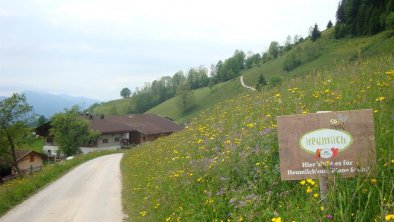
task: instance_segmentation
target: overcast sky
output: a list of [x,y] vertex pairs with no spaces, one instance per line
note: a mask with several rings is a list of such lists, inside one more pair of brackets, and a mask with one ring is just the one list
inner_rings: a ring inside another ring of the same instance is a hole
[[207,67],[231,56],[236,49],[260,53],[266,50],[272,40],[283,44],[288,36],[300,35],[307,36],[309,28],[317,23],[322,31],[330,19],[335,22],[335,13],[339,0],[236,0],[100,0],[0,0],[0,96],[7,96],[14,92],[29,90],[88,97],[103,101],[120,98],[120,91],[124,86],[133,90],[137,87],[166,75],[172,76],[177,70],[185,70],[202,65]]

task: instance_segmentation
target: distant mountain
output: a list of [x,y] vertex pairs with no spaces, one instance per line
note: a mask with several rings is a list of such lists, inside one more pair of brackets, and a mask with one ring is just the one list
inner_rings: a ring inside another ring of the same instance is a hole
[[81,109],[86,109],[94,103],[99,102],[98,100],[82,97],[75,97],[64,94],[59,94],[59,95],[42,92],[24,91],[25,96],[27,101],[29,105],[33,106],[34,112],[39,115],[43,115],[48,118],[49,117],[56,113],[64,111],[65,108],[70,108],[74,106],[74,105],[78,105]]

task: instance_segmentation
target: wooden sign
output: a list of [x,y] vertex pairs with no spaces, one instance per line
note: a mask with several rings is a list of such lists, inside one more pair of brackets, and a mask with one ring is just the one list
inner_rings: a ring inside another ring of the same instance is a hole
[[358,173],[366,173],[373,172],[376,162],[375,139],[373,111],[370,109],[366,110],[362,110],[331,112],[301,115],[297,115],[281,116],[277,117],[278,127],[281,180],[298,180],[310,178],[317,178],[321,175],[325,175],[329,173],[338,173],[345,177],[351,177]]

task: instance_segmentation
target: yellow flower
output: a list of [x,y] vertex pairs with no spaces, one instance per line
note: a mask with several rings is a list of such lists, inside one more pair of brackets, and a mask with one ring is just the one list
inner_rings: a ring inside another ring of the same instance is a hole
[[304,180],[300,181],[301,186],[302,185],[305,185],[306,181]]
[[313,191],[309,185],[306,190],[307,193],[311,193]]
[[258,166],[260,165],[260,164],[259,162],[254,165]]
[[389,214],[385,216],[385,220],[388,221],[394,220],[394,214]]
[[146,216],[147,212],[148,211],[142,211],[139,213],[141,217],[142,217]]
[[328,93],[331,91],[328,89],[327,89],[323,92]]
[[320,208],[321,211],[324,211],[325,209],[322,205]]
[[278,218],[272,218],[271,221],[274,222],[282,222],[281,217],[276,217]]
[[380,112],[376,109],[375,108],[373,112],[375,113]]
[[318,192],[317,194],[316,192],[313,196],[316,198],[320,197],[319,196]]
[[377,102],[381,102],[386,98],[384,97],[379,97],[374,100]]
[[311,179],[307,179],[307,182],[313,186],[314,184],[315,186],[315,181]]
[[374,184],[378,183],[377,182],[377,179],[373,178],[372,180],[371,178],[371,183]]

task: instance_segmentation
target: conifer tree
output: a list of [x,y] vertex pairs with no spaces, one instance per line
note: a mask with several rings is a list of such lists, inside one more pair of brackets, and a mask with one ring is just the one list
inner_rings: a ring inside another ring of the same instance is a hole
[[330,19],[327,25],[327,29],[330,29],[333,25],[333,23],[331,21]]
[[318,28],[318,26],[316,23],[311,33],[311,39],[312,41],[316,41],[321,35],[321,33]]

